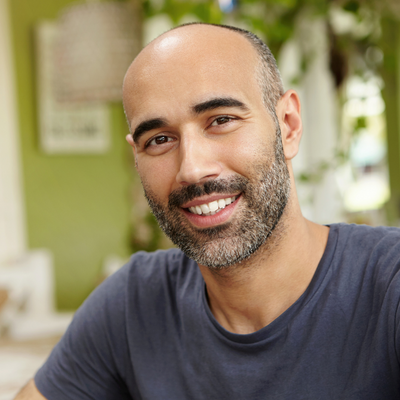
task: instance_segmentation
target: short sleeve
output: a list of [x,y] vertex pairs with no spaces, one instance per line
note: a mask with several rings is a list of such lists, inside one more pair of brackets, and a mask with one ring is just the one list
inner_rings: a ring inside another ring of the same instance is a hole
[[130,363],[128,357],[129,352],[126,337],[125,308],[126,284],[128,276],[128,268],[124,267],[101,284],[88,298],[77,312],[71,324],[63,337],[53,350],[47,361],[37,373],[35,377],[35,383],[39,391],[49,400],[116,400],[131,399],[124,379],[127,375]]

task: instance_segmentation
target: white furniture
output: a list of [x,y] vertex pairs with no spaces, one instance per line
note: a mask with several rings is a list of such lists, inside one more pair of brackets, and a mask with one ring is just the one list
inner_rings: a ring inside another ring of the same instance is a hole
[[36,250],[28,253],[12,262],[0,264],[0,287],[8,291],[9,297],[0,314],[0,325],[10,338],[18,340],[27,340],[62,335],[72,319],[72,313],[56,313],[54,303],[54,289],[53,264],[51,254],[45,250]]

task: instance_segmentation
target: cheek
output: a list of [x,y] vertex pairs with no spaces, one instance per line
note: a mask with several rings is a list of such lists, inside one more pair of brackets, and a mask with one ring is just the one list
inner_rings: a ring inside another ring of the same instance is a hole
[[176,168],[172,160],[165,159],[161,157],[156,157],[148,159],[139,157],[137,160],[137,169],[142,182],[145,189],[149,189],[159,200],[163,202],[167,199],[170,192],[175,188],[176,180]]
[[253,132],[247,132],[243,135],[239,135],[233,139],[226,143],[221,153],[220,153],[224,160],[224,164],[228,166],[229,168],[242,175],[247,176],[255,171],[253,166],[271,162],[270,161],[273,156],[273,144],[264,136],[257,135]]

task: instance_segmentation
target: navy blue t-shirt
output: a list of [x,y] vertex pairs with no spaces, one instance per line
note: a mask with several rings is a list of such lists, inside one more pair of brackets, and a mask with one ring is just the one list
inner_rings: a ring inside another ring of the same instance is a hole
[[228,332],[215,320],[207,304],[204,281],[196,264],[177,249],[149,254],[141,252],[134,255],[129,263],[95,290],[78,311],[70,327],[45,364],[36,374],[35,381],[40,392],[50,400],[125,400],[210,400],[257,400],[346,399],[379,400],[400,399],[399,343],[400,253],[400,229],[337,224],[331,226],[327,247],[309,287],[295,303],[274,321],[259,331],[244,335]]

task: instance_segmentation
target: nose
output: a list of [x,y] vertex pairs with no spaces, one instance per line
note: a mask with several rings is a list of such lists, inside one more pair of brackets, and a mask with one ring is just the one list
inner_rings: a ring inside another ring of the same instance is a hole
[[198,133],[191,133],[193,134],[182,135],[179,151],[180,151],[180,166],[179,171],[176,177],[176,181],[181,185],[185,185],[201,183],[207,180],[216,178],[222,173],[222,168],[217,155],[217,144]]

